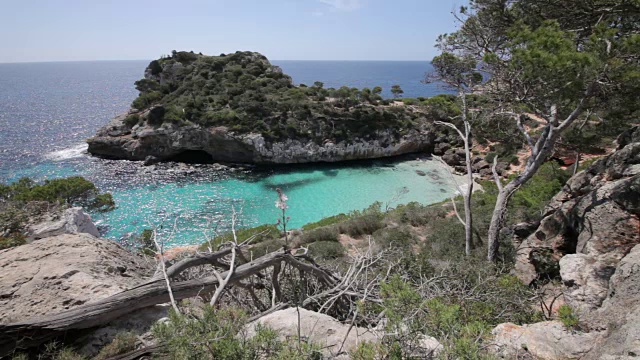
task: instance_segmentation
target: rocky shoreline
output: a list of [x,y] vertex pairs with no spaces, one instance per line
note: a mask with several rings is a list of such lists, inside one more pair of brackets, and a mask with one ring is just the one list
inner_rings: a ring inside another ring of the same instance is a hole
[[289,139],[285,141],[270,143],[259,133],[236,134],[224,127],[206,128],[197,125],[179,126],[172,124],[164,124],[159,127],[144,125],[137,125],[130,129],[124,123],[127,113],[115,118],[107,125],[98,131],[96,135],[88,140],[88,152],[96,156],[112,159],[137,160],[144,160],[148,162],[178,160],[198,162],[224,162],[266,164],[295,164],[321,162],[336,162],[390,157],[413,153],[425,152],[429,153],[433,151],[436,136],[435,132],[413,130],[396,141],[391,131],[379,131],[373,140],[357,138],[350,142],[344,141],[336,143],[328,141],[320,145],[310,140]]

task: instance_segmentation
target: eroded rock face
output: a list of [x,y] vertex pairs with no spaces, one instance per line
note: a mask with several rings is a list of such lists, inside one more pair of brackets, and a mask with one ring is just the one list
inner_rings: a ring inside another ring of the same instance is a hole
[[85,233],[96,237],[100,236],[99,232],[89,215],[84,212],[80,207],[65,209],[61,214],[49,214],[48,218],[41,222],[29,226],[27,230],[28,238],[31,241],[64,234],[74,234]]
[[595,360],[600,359],[630,359],[640,357],[640,244],[633,248],[631,252],[620,261],[615,272],[610,280],[609,294],[602,304],[601,308],[592,314],[588,321],[593,325],[606,328],[605,335],[600,338],[593,350],[585,359]]
[[[571,178],[561,193],[555,196],[546,210],[546,214],[537,230],[519,245],[516,267],[518,277],[528,284],[537,280],[560,275],[561,257],[570,254],[582,254],[581,262],[593,267],[589,272],[607,283],[617,264],[640,240],[640,126],[622,136],[617,152],[595,162],[591,167]],[[581,285],[577,282],[569,282],[568,287]],[[563,276],[571,276],[566,269]],[[565,267],[572,263],[565,260]]]
[[48,315],[67,309],[104,298],[136,285],[152,273],[151,264],[140,257],[133,254],[114,242],[96,238],[87,234],[63,234],[17,247],[0,251],[0,323],[11,323],[33,317]]
[[371,141],[357,138],[352,141],[335,143],[329,142],[318,144],[312,141],[305,141],[290,139],[280,142],[268,143],[261,134],[249,134],[237,135],[223,127],[207,128],[195,125],[187,126],[179,126],[165,123],[161,127],[137,126],[129,130],[123,122],[127,115],[121,115],[113,120],[88,141],[89,146],[88,151],[92,154],[106,158],[136,160],[144,160],[151,156],[159,160],[168,160],[190,151],[200,151],[208,155],[211,161],[252,163],[263,164],[278,164],[328,162],[388,157],[418,152],[430,152],[433,148],[435,133],[428,131],[411,131],[400,139],[395,139],[391,131],[379,131]]
[[501,324],[493,330],[500,353],[513,355],[524,352],[545,359],[630,359],[640,356],[640,126],[619,137],[617,152],[597,161],[588,169],[571,178],[563,190],[552,200],[537,230],[518,246],[516,273],[520,279],[529,284],[549,278],[560,278],[562,282],[563,301],[577,313],[583,332],[567,332],[560,323],[546,322],[521,327],[511,324]]

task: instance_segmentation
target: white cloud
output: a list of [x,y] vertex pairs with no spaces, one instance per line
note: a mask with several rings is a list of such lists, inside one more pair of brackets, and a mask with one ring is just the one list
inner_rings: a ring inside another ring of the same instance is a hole
[[320,2],[329,6],[333,9],[339,11],[351,11],[361,8],[362,4],[361,0],[317,0]]
[[324,12],[320,11],[314,11],[316,12],[312,12],[312,16],[316,17],[320,17],[324,16]]

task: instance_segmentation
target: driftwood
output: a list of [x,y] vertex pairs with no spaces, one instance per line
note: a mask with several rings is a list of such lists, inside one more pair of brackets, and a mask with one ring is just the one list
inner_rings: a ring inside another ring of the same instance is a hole
[[[46,317],[33,319],[11,324],[0,325],[0,358],[12,352],[17,348],[26,348],[39,345],[67,331],[93,328],[104,325],[122,316],[150,306],[169,302],[170,298],[164,277],[160,277],[104,299]],[[306,255],[292,255],[289,251],[282,249],[238,266],[230,274],[229,269],[220,275],[224,278],[228,278],[228,284],[238,284],[241,280],[253,276],[270,267],[279,268],[283,262],[297,269],[313,275],[322,283],[330,287],[334,287],[341,282],[337,277],[313,263],[304,262]],[[220,284],[217,276],[209,276],[203,278],[171,283],[174,300],[180,300],[214,292]],[[216,253],[201,255],[178,262],[166,271],[169,276],[174,277],[186,269],[215,261],[229,254],[230,250],[222,250]]]

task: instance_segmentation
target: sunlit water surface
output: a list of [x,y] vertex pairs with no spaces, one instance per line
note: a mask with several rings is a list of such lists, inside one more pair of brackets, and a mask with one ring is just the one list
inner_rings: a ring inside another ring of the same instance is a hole
[[[118,206],[116,210],[105,214],[91,214],[106,237],[120,241],[153,225],[164,223],[162,231],[165,238],[177,218],[177,230],[171,240],[172,246],[202,243],[204,231],[218,224],[224,232],[232,207],[241,213],[242,227],[276,222],[279,210],[274,205],[277,187],[282,188],[289,196],[290,227],[298,227],[324,217],[365,208],[376,201],[388,204],[402,188],[409,190],[390,206],[413,201],[427,204],[445,200],[453,190],[443,169],[431,161],[417,161],[412,158],[358,162],[345,164],[321,164],[270,169],[216,170],[210,166],[171,166],[145,167],[139,162],[101,160],[88,156],[83,141],[115,115],[126,110],[136,93],[132,83],[141,77],[147,61],[125,61],[121,62],[86,62],[23,64],[0,64],[0,181],[7,182],[26,176],[39,180],[80,174],[96,183],[101,190],[112,192]],[[299,82],[324,81],[326,87],[344,84],[360,87],[400,83],[411,96],[431,96],[441,91],[436,86],[420,84],[419,79],[429,68],[427,63],[367,62],[281,62],[281,66]]]

